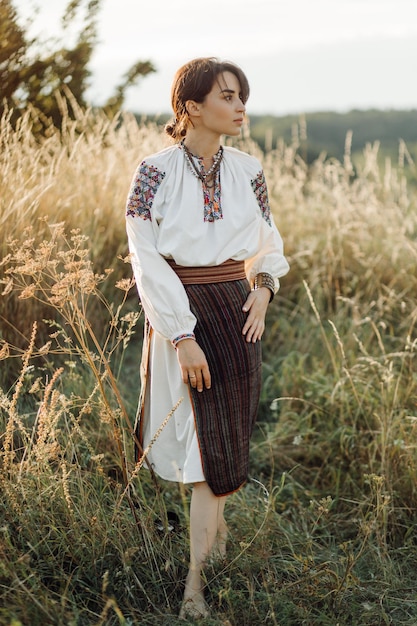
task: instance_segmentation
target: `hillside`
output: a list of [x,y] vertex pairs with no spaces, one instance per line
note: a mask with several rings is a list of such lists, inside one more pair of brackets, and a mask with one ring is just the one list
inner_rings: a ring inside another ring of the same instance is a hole
[[356,153],[362,151],[366,143],[379,141],[381,154],[393,156],[397,155],[400,140],[404,141],[414,161],[417,159],[417,109],[408,111],[384,110],[353,110],[347,113],[325,112],[310,113],[302,116],[290,115],[281,117],[269,116],[250,116],[250,129],[251,135],[263,148],[275,145],[278,138],[282,138],[287,142],[291,142],[295,128],[301,140],[304,125],[307,139],[302,146],[309,162],[313,161],[323,150],[327,155],[341,159],[343,155],[346,136],[348,132],[352,130],[352,152]]

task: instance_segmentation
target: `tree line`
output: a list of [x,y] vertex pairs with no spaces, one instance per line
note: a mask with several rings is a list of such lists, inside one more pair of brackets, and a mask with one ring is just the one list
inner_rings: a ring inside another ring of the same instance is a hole
[[356,154],[362,152],[367,143],[379,142],[381,155],[393,157],[398,154],[401,143],[405,144],[411,157],[417,163],[417,108],[412,110],[354,110],[345,113],[327,112],[316,112],[303,115],[271,116],[250,116],[250,129],[251,135],[263,149],[274,147],[278,139],[282,139],[287,143],[298,142],[300,151],[308,162],[312,162],[323,152],[342,161],[345,149],[346,137],[351,133],[350,152]]

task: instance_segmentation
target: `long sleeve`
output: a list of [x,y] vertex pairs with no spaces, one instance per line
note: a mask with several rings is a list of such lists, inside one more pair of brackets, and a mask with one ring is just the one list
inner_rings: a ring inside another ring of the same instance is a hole
[[249,279],[252,283],[259,272],[265,272],[271,274],[275,282],[275,291],[278,291],[280,284],[278,279],[289,271],[289,265],[284,255],[283,248],[283,241],[273,219],[270,208],[266,181],[262,168],[259,172],[251,182],[251,186],[257,200],[259,209],[262,219],[262,225],[258,232],[259,240],[257,248],[257,253],[251,258],[246,261],[246,271]]
[[158,224],[152,216],[152,205],[156,194],[163,179],[163,172],[159,172],[156,168],[142,163],[135,174],[127,201],[126,226],[132,266],[140,299],[146,315],[153,329],[167,339],[171,340],[183,334],[192,333],[196,323],[195,317],[190,311],[188,298],[180,280],[164,258],[157,249]]

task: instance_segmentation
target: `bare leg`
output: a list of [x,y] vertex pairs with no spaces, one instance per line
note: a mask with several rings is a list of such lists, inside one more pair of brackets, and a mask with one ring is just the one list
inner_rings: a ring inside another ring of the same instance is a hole
[[224,559],[226,556],[226,545],[228,532],[228,528],[224,518],[224,511],[227,495],[222,497],[218,498],[219,504],[218,508],[217,525],[217,534],[212,550],[212,556],[217,559]]
[[223,516],[224,506],[226,498],[215,496],[206,482],[194,484],[191,500],[190,513],[190,565],[185,585],[183,606],[179,617],[184,617],[188,614],[194,617],[205,617],[208,613],[208,609],[204,599],[202,573],[203,568],[215,544],[219,532],[223,532],[225,524]]

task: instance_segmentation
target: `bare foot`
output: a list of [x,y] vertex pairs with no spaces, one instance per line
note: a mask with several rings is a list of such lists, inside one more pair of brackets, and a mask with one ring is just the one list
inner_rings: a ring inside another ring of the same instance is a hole
[[209,609],[204,599],[203,584],[200,573],[190,570],[187,576],[185,585],[183,601],[179,615],[180,619],[186,619],[187,617],[191,617],[195,619],[206,617],[209,615]]
[[179,618],[185,620],[189,617],[195,619],[199,619],[203,618],[208,617],[209,613],[208,607],[204,599],[204,596],[200,596],[194,595],[195,596],[183,600],[179,614]]

